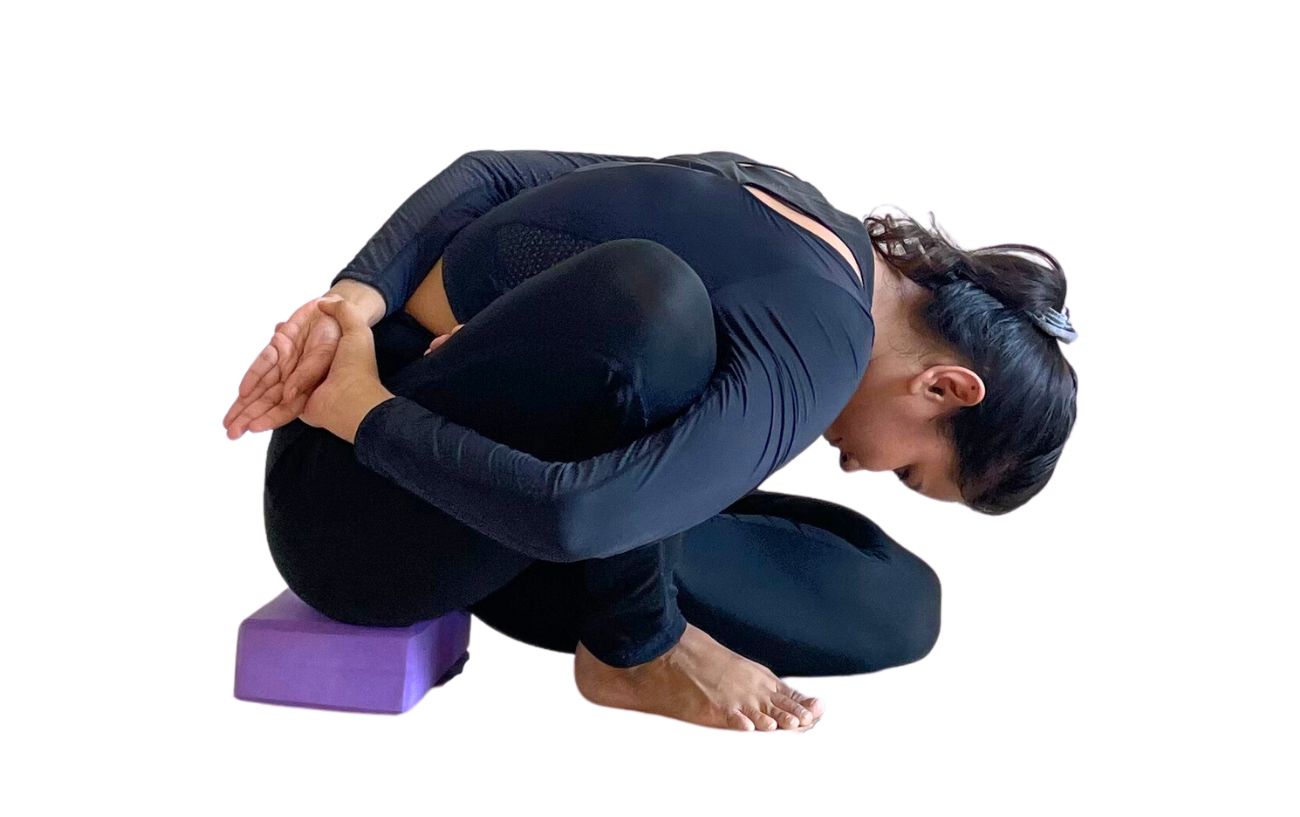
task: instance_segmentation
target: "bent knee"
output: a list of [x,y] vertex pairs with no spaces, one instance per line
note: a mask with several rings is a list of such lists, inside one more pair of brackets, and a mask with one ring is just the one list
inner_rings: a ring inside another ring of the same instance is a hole
[[633,329],[648,342],[688,341],[698,344],[704,340],[713,340],[714,328],[712,301],[704,282],[689,264],[663,244],[647,239],[621,239],[603,243],[587,252],[601,254],[607,265],[607,276],[601,289],[612,297],[610,308],[620,313],[621,323]]
[[853,509],[821,498],[757,489],[731,504],[723,513],[756,515],[780,518],[823,533],[837,547],[825,552],[837,554],[825,564],[836,566],[837,586],[842,580],[850,590],[834,607],[825,607],[828,633],[817,674],[850,674],[871,672],[920,660],[934,648],[940,631],[942,587],[938,576],[930,565],[889,536],[877,523]]
[[664,245],[646,239],[623,239],[604,243],[591,251],[607,252],[609,278],[603,282],[602,291],[609,298],[601,305],[615,330],[606,336],[607,353],[619,362],[639,399],[657,415],[674,413],[698,397],[711,377],[717,363],[717,337],[712,300],[702,280],[688,264]]
[[937,642],[941,627],[942,588],[938,576],[926,562],[900,547],[891,559],[897,569],[892,577],[892,597],[877,608],[871,619],[860,623],[857,644],[857,653],[852,658],[860,668],[858,672],[869,672],[919,661],[930,653]]

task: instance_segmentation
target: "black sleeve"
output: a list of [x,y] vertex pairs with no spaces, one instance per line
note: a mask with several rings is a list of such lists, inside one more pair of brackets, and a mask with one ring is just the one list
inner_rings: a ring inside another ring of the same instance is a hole
[[804,273],[780,273],[737,282],[712,292],[716,321],[722,321],[716,369],[703,394],[667,426],[618,448],[581,461],[544,461],[495,441],[432,412],[410,399],[397,395],[370,409],[356,430],[355,453],[360,463],[506,546],[544,561],[567,562],[615,555],[693,527],[722,511],[815,441],[833,421],[857,387],[869,359],[875,329],[868,312],[853,295],[825,279]]
[[656,161],[649,157],[624,156],[589,153],[534,150],[476,150],[463,155],[412,194],[369,240],[353,260],[331,282],[331,286],[346,277],[371,285],[380,291],[385,301],[384,318],[404,305],[457,232],[476,218],[528,188],[537,186],[578,168],[597,163],[623,161]]

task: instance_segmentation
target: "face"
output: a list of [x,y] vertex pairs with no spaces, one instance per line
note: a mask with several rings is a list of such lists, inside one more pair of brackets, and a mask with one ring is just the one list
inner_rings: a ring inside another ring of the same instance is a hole
[[961,502],[955,476],[956,456],[952,444],[941,432],[943,421],[961,408],[976,404],[985,397],[983,381],[970,369],[955,365],[924,365],[907,356],[889,355],[873,358],[856,393],[822,436],[840,451],[841,467],[846,471],[892,471],[913,490],[939,501]]

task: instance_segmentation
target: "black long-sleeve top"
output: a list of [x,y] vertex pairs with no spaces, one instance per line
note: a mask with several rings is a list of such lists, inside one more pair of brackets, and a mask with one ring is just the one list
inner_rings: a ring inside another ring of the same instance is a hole
[[[718,366],[703,394],[667,426],[619,448],[578,462],[545,461],[495,441],[397,395],[368,411],[357,430],[354,452],[362,464],[501,543],[541,560],[571,561],[615,555],[700,524],[748,492],[816,440],[844,407],[864,374],[875,335],[871,314],[873,255],[863,223],[831,207],[815,187],[786,172],[733,153],[680,154],[662,159],[573,152],[483,150],[465,154],[409,197],[334,281],[348,277],[376,287],[386,299],[385,315],[402,307],[460,228],[521,192],[575,171],[609,173],[621,166],[619,184],[633,185],[646,164],[671,165],[717,176],[716,184],[755,184],[828,225],[851,249],[865,280],[860,282],[849,265],[827,242],[769,210],[770,216],[792,231],[788,249],[733,264],[692,263],[708,288],[721,338]],[[686,260],[709,250],[685,240],[671,248]],[[746,191],[741,198],[766,209]]]

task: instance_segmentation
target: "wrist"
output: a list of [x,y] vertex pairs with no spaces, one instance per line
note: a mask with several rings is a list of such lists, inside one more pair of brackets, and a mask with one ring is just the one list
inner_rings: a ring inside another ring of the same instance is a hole
[[382,293],[375,287],[353,279],[344,278],[338,281],[327,291],[326,295],[338,295],[359,308],[366,317],[367,325],[372,327],[384,317],[387,311],[387,305]]
[[368,413],[378,405],[396,396],[376,380],[348,390],[345,398],[346,402],[339,414],[340,418],[340,428],[330,430],[343,440],[355,445],[357,430]]

